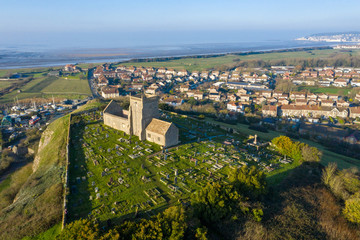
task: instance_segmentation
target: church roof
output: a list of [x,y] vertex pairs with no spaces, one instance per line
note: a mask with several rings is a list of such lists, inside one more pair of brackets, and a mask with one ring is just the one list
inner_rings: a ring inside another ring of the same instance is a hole
[[165,135],[168,130],[172,124],[171,122],[168,122],[153,118],[152,120],[146,128],[147,131],[149,131],[163,135]]

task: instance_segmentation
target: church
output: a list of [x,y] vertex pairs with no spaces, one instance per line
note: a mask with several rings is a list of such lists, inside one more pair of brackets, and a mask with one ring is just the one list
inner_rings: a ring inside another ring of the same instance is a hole
[[173,123],[164,121],[159,119],[160,114],[158,107],[158,96],[149,96],[142,94],[140,97],[130,96],[130,102],[129,111],[125,110],[118,104],[114,101],[111,101],[104,110],[103,113],[104,124],[115,129],[125,132],[126,134],[138,136],[141,141],[146,140],[153,142],[166,148],[179,144],[179,130]]

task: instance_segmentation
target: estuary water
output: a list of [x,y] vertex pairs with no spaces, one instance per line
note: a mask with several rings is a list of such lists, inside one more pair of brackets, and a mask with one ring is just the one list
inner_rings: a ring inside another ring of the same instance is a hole
[[172,57],[215,54],[236,53],[255,51],[265,51],[285,49],[310,47],[333,46],[337,44],[335,43],[298,41],[292,40],[283,41],[279,40],[271,41],[248,41],[232,43],[206,43],[184,44],[179,43],[175,44],[163,44],[159,45],[153,44],[148,46],[144,45],[125,47],[93,47],[89,46],[83,47],[64,46],[58,47],[47,46],[46,44],[30,45],[0,45],[0,69],[8,69],[25,68],[58,66],[67,64],[84,63],[111,62],[119,62],[132,59],[164,57]]

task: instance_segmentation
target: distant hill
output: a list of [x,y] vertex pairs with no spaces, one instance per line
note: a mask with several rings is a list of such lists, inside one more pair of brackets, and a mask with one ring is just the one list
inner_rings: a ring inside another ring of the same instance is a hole
[[313,41],[320,42],[318,41],[327,42],[360,42],[360,32],[340,32],[338,33],[322,33],[310,35],[308,36],[295,39],[295,40],[304,41]]

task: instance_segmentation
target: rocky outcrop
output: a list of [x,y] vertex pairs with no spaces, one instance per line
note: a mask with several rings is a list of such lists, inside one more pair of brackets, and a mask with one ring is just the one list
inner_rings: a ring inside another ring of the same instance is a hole
[[48,145],[52,138],[54,132],[48,129],[46,129],[43,133],[41,139],[39,143],[38,152],[38,153],[35,157],[33,164],[33,172],[35,172],[38,168],[39,167],[41,158],[39,153],[41,153],[44,148]]

